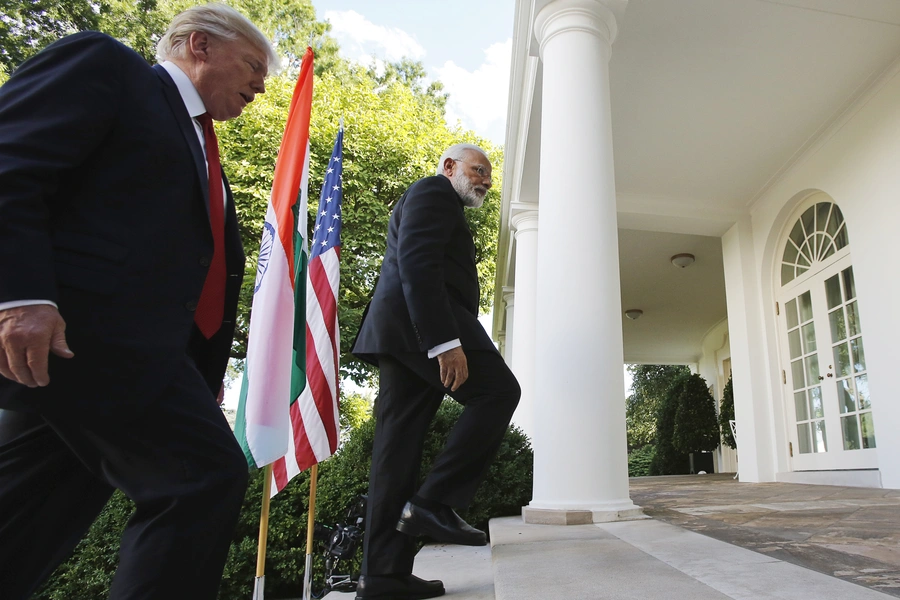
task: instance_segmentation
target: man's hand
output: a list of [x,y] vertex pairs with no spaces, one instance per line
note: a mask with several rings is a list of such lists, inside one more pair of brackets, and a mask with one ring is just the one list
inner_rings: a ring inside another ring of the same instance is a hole
[[0,375],[29,387],[45,386],[49,384],[48,359],[50,351],[63,358],[72,358],[74,354],[67,345],[65,337],[66,323],[53,305],[40,304],[13,308],[0,311]]
[[461,347],[456,347],[437,356],[440,367],[440,373],[441,381],[444,386],[452,391],[456,391],[468,378],[468,370],[466,357]]

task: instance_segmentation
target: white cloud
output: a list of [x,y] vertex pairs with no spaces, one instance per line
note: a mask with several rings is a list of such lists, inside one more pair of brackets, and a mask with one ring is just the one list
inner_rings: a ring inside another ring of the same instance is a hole
[[435,70],[438,79],[444,84],[445,90],[449,95],[446,114],[448,123],[454,124],[458,119],[464,127],[471,129],[497,143],[503,143],[507,109],[512,40],[494,44],[485,50],[485,62],[476,69],[470,72],[450,61]]
[[425,56],[425,49],[411,35],[400,29],[376,25],[354,10],[345,11],[325,11],[324,18],[332,24],[331,33],[339,43],[343,54],[348,58],[369,65],[373,55],[388,62],[396,62],[405,56],[417,60]]

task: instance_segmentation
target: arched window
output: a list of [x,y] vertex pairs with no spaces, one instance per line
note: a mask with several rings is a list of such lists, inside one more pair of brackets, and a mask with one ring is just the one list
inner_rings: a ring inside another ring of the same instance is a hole
[[849,244],[849,240],[843,216],[838,206],[830,202],[819,202],[807,209],[796,222],[785,245],[781,270],[781,286],[785,285]]

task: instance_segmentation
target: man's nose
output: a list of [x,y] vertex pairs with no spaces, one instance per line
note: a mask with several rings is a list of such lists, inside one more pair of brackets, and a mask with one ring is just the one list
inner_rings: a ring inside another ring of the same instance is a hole
[[265,93],[265,84],[264,79],[260,79],[251,83],[251,87],[257,94],[261,94]]

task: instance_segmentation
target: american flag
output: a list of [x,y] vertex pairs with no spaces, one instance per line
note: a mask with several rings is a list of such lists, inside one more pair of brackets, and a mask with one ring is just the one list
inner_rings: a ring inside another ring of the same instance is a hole
[[311,236],[306,297],[306,368],[307,385],[298,399],[290,408],[292,452],[275,462],[273,467],[274,493],[280,492],[295,475],[334,454],[338,446],[339,430],[338,398],[339,366],[339,335],[337,305],[339,281],[342,186],[342,148],[343,130],[340,126],[323,184],[315,227]]

